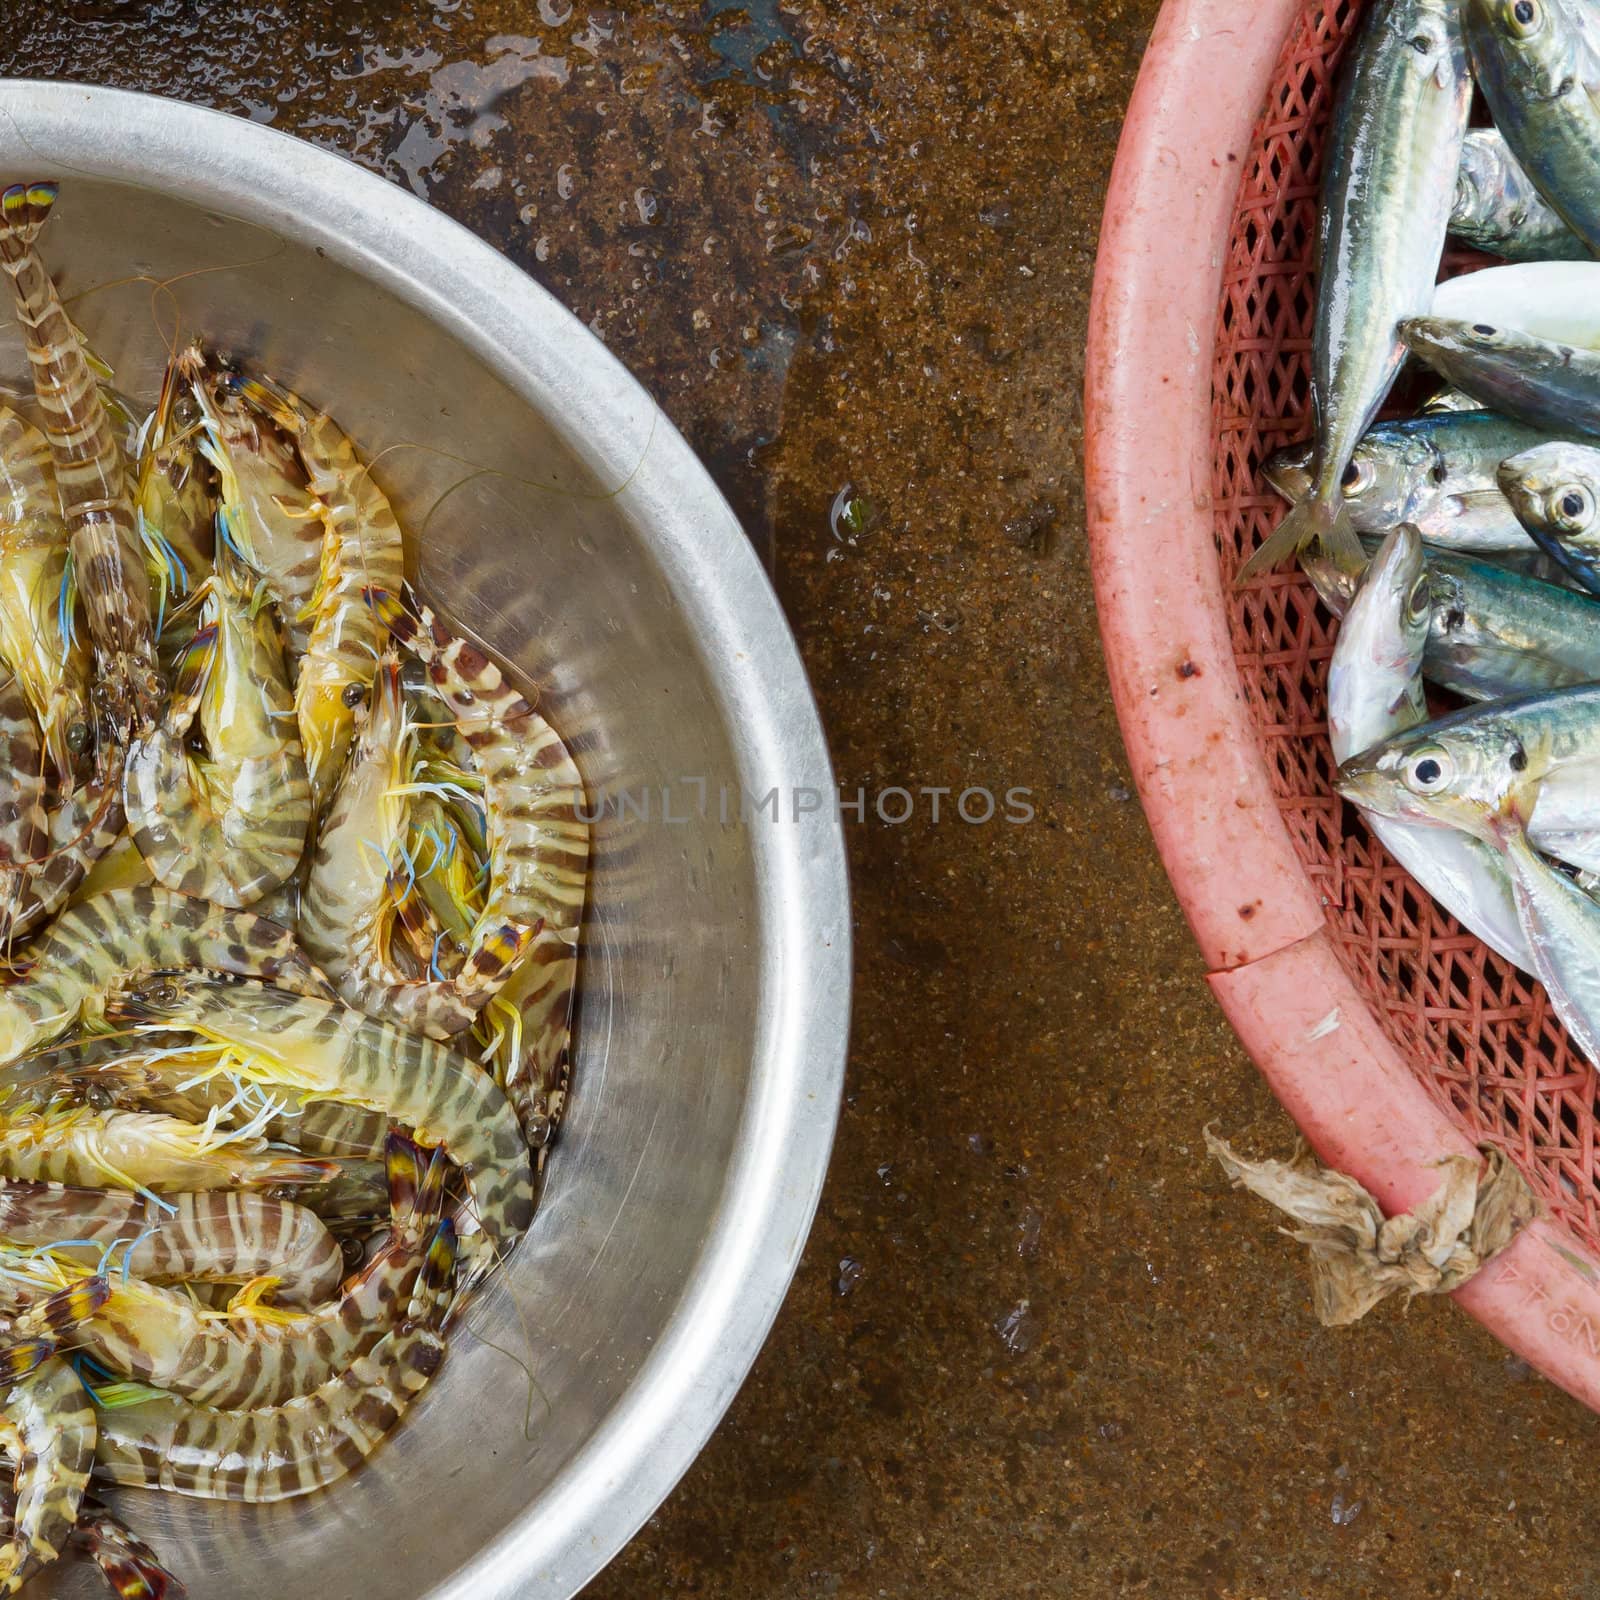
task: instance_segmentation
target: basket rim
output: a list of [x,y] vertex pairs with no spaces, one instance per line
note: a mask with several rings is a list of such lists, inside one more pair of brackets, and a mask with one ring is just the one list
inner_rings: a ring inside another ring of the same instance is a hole
[[[1296,854],[1272,791],[1231,648],[1212,519],[1212,368],[1224,260],[1242,170],[1270,77],[1306,0],[1165,0],[1131,97],[1108,190],[1090,305],[1085,387],[1085,471],[1091,568],[1111,691],[1132,771],[1163,864],[1203,954],[1211,989],[1245,1048],[1320,1157],[1363,1183],[1389,1212],[1412,1207],[1437,1188],[1441,1158],[1473,1147],[1465,1132],[1427,1093],[1338,959],[1319,897]],[[1565,1226],[1542,1217],[1454,1297],[1506,1345],[1590,1407],[1600,1411],[1600,1264]]]

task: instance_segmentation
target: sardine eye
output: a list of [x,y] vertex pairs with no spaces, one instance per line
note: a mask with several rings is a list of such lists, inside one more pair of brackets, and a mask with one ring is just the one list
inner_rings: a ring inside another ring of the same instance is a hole
[[1528,765],[1528,756],[1526,751],[1519,741],[1512,749],[1508,757],[1508,764],[1512,771],[1519,773],[1525,771]]
[[343,704],[348,708],[355,709],[365,703],[367,695],[365,687],[358,683],[351,683],[342,691],[341,698]]
[[1564,485],[1550,497],[1552,520],[1561,528],[1568,531],[1580,531],[1586,527],[1593,515],[1593,500],[1588,490],[1581,484]]
[[1427,54],[1433,48],[1433,42],[1428,35],[1420,33],[1409,39],[1409,46],[1419,54]]
[[1437,793],[1449,784],[1453,771],[1449,756],[1441,747],[1430,747],[1414,756],[1404,770],[1403,777],[1407,786],[1416,794],[1427,795]]
[[1472,326],[1472,333],[1485,337],[1493,337],[1497,331],[1494,326],[1479,323]]
[[1539,10],[1535,0],[1517,0],[1511,9],[1511,18],[1516,29],[1523,32],[1531,31],[1538,24]]
[[1368,463],[1352,460],[1347,466],[1341,478],[1341,488],[1347,497],[1361,494],[1370,487],[1374,479],[1374,471]]
[[1428,575],[1424,572],[1413,585],[1408,595],[1406,604],[1409,617],[1415,621],[1428,614],[1431,609],[1431,593]]
[[1449,475],[1449,470],[1445,462],[1441,460],[1435,462],[1430,471],[1429,476],[1432,483],[1441,486],[1447,482]]

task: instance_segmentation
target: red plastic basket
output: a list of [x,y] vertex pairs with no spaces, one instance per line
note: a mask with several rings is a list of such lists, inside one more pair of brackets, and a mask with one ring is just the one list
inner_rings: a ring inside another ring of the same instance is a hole
[[1101,625],[1118,713],[1147,814],[1175,889],[1204,952],[1212,987],[1245,1045],[1323,1159],[1358,1178],[1391,1210],[1411,1207],[1437,1186],[1439,1157],[1487,1142],[1505,1148],[1526,1175],[1547,1213],[1457,1297],[1503,1340],[1589,1405],[1600,1409],[1600,1222],[1596,1074],[1565,1037],[1540,988],[1463,931],[1391,861],[1331,789],[1323,687],[1336,628],[1298,574],[1282,573],[1235,591],[1236,569],[1283,512],[1258,472],[1267,454],[1308,432],[1316,195],[1333,82],[1361,5],[1278,0],[1167,0],[1138,79],[1110,187],[1092,304],[1087,387],[1089,524]]

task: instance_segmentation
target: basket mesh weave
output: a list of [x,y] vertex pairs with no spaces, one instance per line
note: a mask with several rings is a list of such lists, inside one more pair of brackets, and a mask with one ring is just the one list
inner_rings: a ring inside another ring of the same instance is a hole
[[[1318,2],[1305,7],[1287,38],[1246,158],[1224,269],[1213,382],[1214,523],[1236,661],[1283,818],[1306,869],[1323,899],[1333,940],[1349,973],[1427,1089],[1477,1141],[1498,1145],[1517,1161],[1542,1199],[1590,1250],[1600,1254],[1600,1195],[1596,1172],[1597,1117],[1595,1072],[1569,1041],[1540,986],[1497,956],[1440,909],[1378,845],[1355,812],[1331,792],[1333,764],[1325,730],[1327,669],[1337,628],[1299,572],[1282,571],[1236,591],[1232,581],[1243,560],[1274,527],[1285,509],[1258,474],[1271,452],[1310,433],[1310,352],[1315,296],[1313,252],[1321,158],[1337,71],[1361,5]],[[1482,257],[1447,260],[1446,271],[1463,271]]]

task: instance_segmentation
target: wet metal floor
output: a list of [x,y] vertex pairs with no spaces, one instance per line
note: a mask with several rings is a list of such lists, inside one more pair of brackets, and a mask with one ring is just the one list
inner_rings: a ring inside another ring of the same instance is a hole
[[[866,819],[848,822],[859,952],[854,1042],[836,1156],[804,1266],[757,1369],[700,1462],[590,1595],[750,1597],[1301,1597],[1600,1595],[1591,1513],[1600,1425],[1447,1305],[1383,1308],[1357,1331],[1319,1331],[1297,1259],[1257,1203],[1229,1191],[1203,1158],[1199,1130],[1211,1120],[1252,1152],[1286,1153],[1293,1133],[1217,1015],[1130,789],[1095,633],[1083,531],[1081,378],[1086,305],[1103,187],[1155,1],[712,0],[598,7],[567,0],[461,0],[454,4],[10,0],[0,50],[5,74],[79,77],[194,98],[351,153],[482,233],[551,289],[637,373],[707,461],[771,564],[817,686],[845,792],[866,791]],[[907,821],[881,821],[871,799],[889,787],[916,791]],[[965,822],[953,807],[969,788],[1001,797],[994,820]]]

